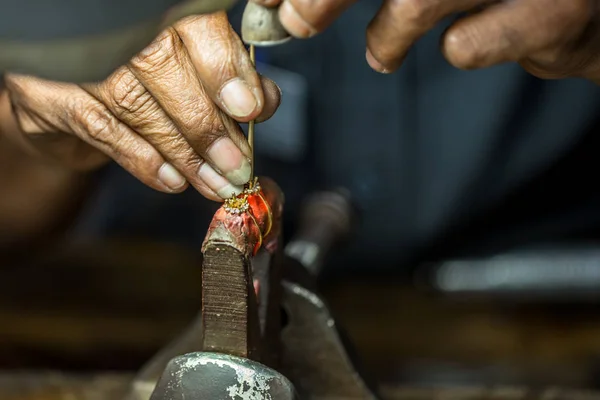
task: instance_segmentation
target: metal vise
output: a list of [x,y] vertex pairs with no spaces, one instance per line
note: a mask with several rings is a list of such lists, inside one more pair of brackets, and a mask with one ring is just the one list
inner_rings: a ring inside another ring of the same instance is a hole
[[[225,400],[238,399],[261,400],[324,399],[377,399],[375,393],[359,373],[355,363],[346,350],[345,343],[327,307],[315,290],[315,278],[326,255],[333,245],[350,232],[353,212],[348,196],[342,191],[322,192],[310,197],[303,208],[299,231],[283,250],[280,246],[280,222],[283,200],[278,187],[270,180],[261,178],[261,193],[266,204],[258,202],[250,208],[251,217],[243,217],[220,210],[216,213],[203,246],[203,310],[183,335],[156,355],[139,374],[132,384],[128,400]],[[270,224],[270,233],[264,237],[260,251],[256,252],[257,233]],[[272,210],[270,223],[260,212],[260,204]]]

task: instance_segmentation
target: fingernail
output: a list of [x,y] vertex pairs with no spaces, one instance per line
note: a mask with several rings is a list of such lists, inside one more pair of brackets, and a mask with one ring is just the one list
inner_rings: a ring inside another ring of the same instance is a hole
[[207,153],[218,170],[234,185],[243,185],[249,181],[251,173],[251,167],[249,162],[238,147],[233,142],[230,138],[226,137],[218,140],[210,147]]
[[246,83],[240,79],[236,78],[225,85],[220,92],[220,98],[231,115],[237,117],[246,117],[252,113],[257,107],[257,100]]
[[226,199],[239,194],[243,191],[243,186],[234,186],[229,182],[222,176],[217,173],[207,162],[203,163],[198,172],[199,177],[221,198]]
[[281,22],[290,34],[298,38],[309,38],[317,34],[317,30],[304,20],[291,3],[290,1],[284,1],[280,7],[279,12],[279,17]]
[[367,49],[366,52],[366,58],[367,62],[371,68],[380,73],[389,73],[389,70],[388,70],[378,61],[374,57],[369,49]]
[[164,163],[159,170],[158,175],[159,180],[167,187],[172,190],[177,190],[181,188],[186,184],[186,180],[179,172],[175,167],[168,163]]

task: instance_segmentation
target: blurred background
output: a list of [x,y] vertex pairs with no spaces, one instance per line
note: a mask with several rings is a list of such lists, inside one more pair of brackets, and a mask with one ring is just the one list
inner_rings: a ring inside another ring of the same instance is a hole
[[[384,77],[371,72],[364,62],[364,30],[355,36],[346,34],[349,26],[365,26],[377,5],[362,2],[329,31],[313,40],[258,52],[259,70],[281,84],[284,102],[273,119],[257,127],[258,172],[276,179],[286,194],[285,239],[294,236],[301,202],[313,191],[340,186],[352,193],[359,219],[354,235],[328,258],[318,285],[364,364],[383,385],[474,386],[491,384],[600,388],[600,261],[598,191],[589,174],[599,169],[597,119],[582,121],[575,111],[595,113],[600,103],[595,96],[582,105],[578,93],[592,91],[585,82],[547,83],[527,76],[514,65],[469,73],[450,69],[434,51],[443,26],[431,33],[411,55],[400,73]],[[66,175],[49,167],[28,165],[0,146],[0,181],[4,184],[0,197],[0,364],[2,371],[42,370],[134,372],[191,321],[200,308],[200,246],[216,205],[190,190],[177,197],[153,192],[112,164],[92,175]],[[546,111],[531,110],[531,119],[507,112],[503,105],[528,103],[547,104]],[[458,159],[486,158],[481,164],[453,168]],[[490,150],[490,145],[473,140],[476,131],[503,151]],[[240,9],[232,11],[232,26],[239,26]],[[576,125],[582,134],[563,139]],[[504,93],[506,81],[522,83]],[[499,140],[493,133],[506,133],[509,139]],[[461,90],[454,90],[443,82],[455,82]]]

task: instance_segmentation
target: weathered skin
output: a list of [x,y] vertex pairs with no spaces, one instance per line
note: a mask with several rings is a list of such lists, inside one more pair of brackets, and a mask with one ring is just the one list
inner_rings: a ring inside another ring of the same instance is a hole
[[212,244],[227,245],[236,249],[247,257],[254,256],[262,246],[271,253],[276,250],[278,236],[279,236],[284,199],[282,191],[274,181],[268,178],[261,177],[259,181],[261,187],[260,194],[248,196],[249,211],[241,214],[231,214],[222,207],[215,213],[202,246],[203,253],[207,246]]

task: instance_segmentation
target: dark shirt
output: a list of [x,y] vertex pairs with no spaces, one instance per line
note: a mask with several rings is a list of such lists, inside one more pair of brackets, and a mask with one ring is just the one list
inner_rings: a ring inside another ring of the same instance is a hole
[[82,36],[92,36],[126,28],[153,19],[158,19],[168,8],[181,2],[181,0],[152,0],[141,2],[137,0],[0,0],[0,39],[7,40],[32,41],[45,41]]

